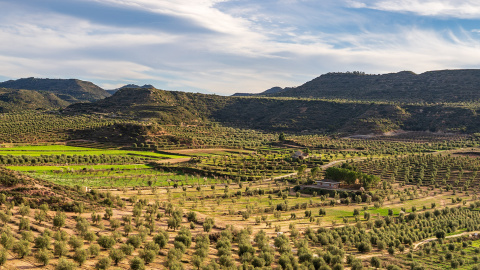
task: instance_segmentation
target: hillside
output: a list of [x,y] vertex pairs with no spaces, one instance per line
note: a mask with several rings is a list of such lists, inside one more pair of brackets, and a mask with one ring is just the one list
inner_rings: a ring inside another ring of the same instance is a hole
[[154,118],[160,121],[173,124],[186,123],[195,123],[206,120],[210,117],[212,112],[224,107],[229,98],[212,95],[198,94],[173,91],[165,91],[152,88],[151,89],[143,88],[123,88],[110,97],[91,104],[75,104],[65,109],[65,113],[100,113],[112,115],[145,119]]
[[71,103],[61,99],[54,94],[49,92],[28,90],[23,90],[0,88],[0,112],[3,113],[21,111],[28,110],[47,109],[62,108],[67,106]]
[[458,131],[471,133],[480,131],[478,109],[465,108],[446,105],[425,106],[419,105],[400,105],[366,102],[346,102],[306,99],[296,99],[253,97],[231,97],[168,91],[153,89],[122,89],[111,97],[89,104],[73,104],[63,111],[68,114],[95,113],[117,118],[124,118],[148,121],[154,121],[164,124],[196,124],[208,121],[215,121],[231,126],[278,132],[284,131],[293,132],[359,134],[381,133],[399,129],[411,130],[450,131]]
[[284,97],[298,97],[317,98],[338,99],[361,100],[371,100],[420,103],[425,102],[430,103],[447,102],[445,103],[458,102],[480,101],[480,70],[471,70],[451,70],[431,71],[420,74],[406,71],[380,75],[368,75],[361,72],[345,73],[330,73],[322,75],[296,88],[289,88],[282,92],[270,94],[264,93],[266,95]]
[[0,83],[0,87],[15,89],[21,89],[41,91],[47,91],[55,94],[60,98],[71,103],[88,101],[92,102],[110,96],[105,90],[90,82],[74,79],[44,79],[29,77],[31,78],[24,78],[16,80],[11,80]]

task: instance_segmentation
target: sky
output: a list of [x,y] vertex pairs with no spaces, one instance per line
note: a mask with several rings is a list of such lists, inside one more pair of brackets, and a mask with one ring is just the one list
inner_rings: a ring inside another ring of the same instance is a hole
[[90,81],[106,89],[113,89],[126,84],[151,84],[160,89],[229,95],[238,92],[258,93],[275,86],[286,87],[297,86],[328,72],[364,71],[373,75],[408,70],[420,73],[430,70],[480,68],[480,1],[476,0],[0,0],[0,81],[29,77],[50,78],[74,78]]

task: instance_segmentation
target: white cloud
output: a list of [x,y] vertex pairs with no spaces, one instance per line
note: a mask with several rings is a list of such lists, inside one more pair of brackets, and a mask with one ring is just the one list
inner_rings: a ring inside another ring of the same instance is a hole
[[120,78],[132,78],[148,80],[156,79],[156,77],[147,74],[153,69],[145,66],[134,63],[125,61],[94,60],[96,59],[71,60],[57,61],[48,58],[33,58],[12,57],[0,55],[0,73],[4,76],[12,78],[29,77],[74,78],[97,80],[117,80]]
[[[160,88],[174,90],[204,90],[225,94],[237,92],[259,92],[274,86],[297,86],[325,72],[361,70],[370,73],[394,72],[402,70],[411,70],[417,73],[435,69],[475,67],[480,61],[480,44],[474,31],[454,34],[447,31],[442,33],[410,26],[393,26],[376,31],[358,30],[354,33],[346,31],[323,31],[311,25],[324,24],[328,25],[343,24],[349,19],[358,22],[366,19],[357,14],[336,19],[327,11],[317,11],[307,5],[315,2],[287,0],[280,2],[285,5],[281,13],[267,12],[258,1],[248,6],[219,8],[227,2],[218,0],[128,0],[85,0],[162,14],[168,14],[210,30],[198,33],[166,32],[159,29],[109,25],[55,12],[43,12],[41,16],[31,12],[10,12],[0,18],[0,40],[9,42],[0,42],[0,75],[12,78],[17,78],[26,76],[76,78],[92,81],[106,88],[114,88],[127,83],[145,84],[150,83]],[[407,1],[377,0],[367,7],[394,2],[399,6]]]
[[354,0],[346,2],[353,8],[366,8],[397,12],[409,12],[424,16],[438,16],[445,17],[466,18],[471,19],[476,18],[480,18],[480,2],[476,0],[379,0],[365,1]]

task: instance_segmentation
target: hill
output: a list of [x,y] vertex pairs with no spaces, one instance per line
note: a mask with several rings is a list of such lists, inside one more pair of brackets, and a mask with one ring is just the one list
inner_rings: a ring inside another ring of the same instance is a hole
[[274,93],[273,94],[263,93],[264,95],[284,97],[299,97],[335,99],[364,100],[370,100],[419,103],[425,102],[430,103],[449,102],[468,102],[480,100],[480,70],[469,69],[471,70],[449,70],[431,71],[420,74],[416,74],[408,71],[379,75],[369,75],[362,72],[334,73],[330,73],[322,75],[296,88],[289,88],[282,92]]
[[381,133],[401,129],[406,130],[464,132],[471,133],[480,132],[478,109],[448,105],[408,105],[373,102],[354,102],[326,100],[254,97],[231,97],[159,90],[155,89],[136,89],[126,88],[119,91],[109,98],[88,104],[73,104],[63,111],[69,114],[83,114],[87,113],[102,114],[109,117],[134,119],[165,124],[197,124],[214,120],[228,126],[256,129],[273,132],[339,133],[344,134],[360,134]]
[[0,113],[14,112],[19,111],[30,110],[47,109],[62,108],[67,106],[71,103],[61,99],[53,93],[41,91],[25,90],[10,89],[4,88],[0,88]]
[[47,91],[55,94],[60,98],[71,103],[88,101],[90,102],[102,99],[111,95],[93,83],[76,79],[44,79],[29,77],[31,78],[24,78],[16,80],[11,80],[0,83],[0,87],[14,89],[20,89],[42,91]]
[[289,88],[283,88],[276,86],[278,87],[273,87],[269,89],[257,94],[247,93],[236,93],[231,96],[257,96],[270,95],[280,93],[285,91]]
[[99,113],[127,117],[146,119],[154,118],[160,121],[173,124],[184,123],[196,123],[207,120],[211,116],[212,112],[224,107],[230,98],[214,95],[210,95],[190,93],[174,91],[167,91],[150,88],[123,88],[110,97],[90,104],[73,104],[64,110],[68,113]]
[[137,85],[133,84],[128,84],[119,88],[111,90],[107,90],[105,91],[112,95],[118,91],[118,90],[126,88],[147,88],[145,89],[156,88],[152,85],[146,84],[142,86]]

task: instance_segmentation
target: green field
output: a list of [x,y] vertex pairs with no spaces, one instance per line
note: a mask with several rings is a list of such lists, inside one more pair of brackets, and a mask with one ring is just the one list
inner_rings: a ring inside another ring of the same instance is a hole
[[69,171],[74,170],[72,171],[85,170],[112,170],[135,169],[142,169],[151,168],[151,166],[144,164],[129,164],[125,165],[76,165],[54,166],[7,166],[6,168],[17,171],[28,172],[52,171]]
[[61,145],[46,145],[44,146],[18,146],[7,148],[0,148],[0,155],[24,156],[22,155],[31,156],[54,155],[112,155],[123,156],[130,155],[139,156],[157,159],[176,158],[185,158],[186,156],[171,154],[167,154],[144,151],[125,150],[109,149],[103,149],[80,147]]

